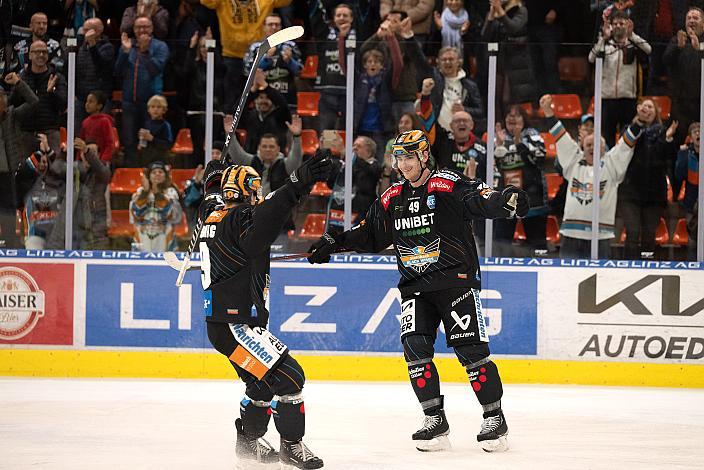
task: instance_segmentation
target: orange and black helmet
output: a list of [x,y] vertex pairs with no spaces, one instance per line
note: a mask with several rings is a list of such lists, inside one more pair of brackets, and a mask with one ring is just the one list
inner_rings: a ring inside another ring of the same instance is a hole
[[400,133],[392,144],[391,153],[393,155],[403,155],[415,153],[421,154],[424,150],[430,152],[430,144],[428,139],[424,132],[420,130],[411,130]]
[[222,195],[224,200],[247,200],[252,194],[256,195],[261,186],[261,178],[257,172],[250,166],[237,165],[233,165],[226,168],[223,172],[221,182],[221,187]]

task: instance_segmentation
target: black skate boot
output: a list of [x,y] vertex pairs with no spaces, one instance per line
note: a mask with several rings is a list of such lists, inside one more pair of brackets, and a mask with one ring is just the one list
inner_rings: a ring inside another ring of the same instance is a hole
[[288,441],[282,438],[281,443],[279,456],[282,470],[307,469],[315,469],[322,468],[324,464],[322,460],[313,454],[302,441]]
[[449,433],[449,425],[446,419],[444,410],[440,409],[434,414],[425,416],[422,427],[412,435],[412,439],[416,442],[416,447],[420,452],[449,450],[451,446],[447,436]]
[[507,441],[508,429],[502,410],[498,410],[498,415],[496,414],[489,416],[485,413],[480,432],[477,436],[477,439],[484,451],[489,452],[500,452],[508,450],[509,446]]
[[278,469],[279,458],[278,454],[268,442],[262,438],[255,438],[248,436],[244,433],[241,419],[238,418],[235,423],[237,431],[236,451],[237,461],[237,468],[243,470],[270,470]]

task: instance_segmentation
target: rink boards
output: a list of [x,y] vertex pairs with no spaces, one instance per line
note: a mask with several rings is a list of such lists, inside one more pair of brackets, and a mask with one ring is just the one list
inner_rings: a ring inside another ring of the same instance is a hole
[[[481,297],[491,349],[506,382],[671,386],[704,387],[704,268],[698,263],[605,261],[491,258],[483,260]],[[176,273],[155,255],[123,252],[85,252],[0,250],[0,375],[95,377],[150,377],[231,378],[234,373],[225,358],[212,352],[206,335],[199,272],[189,271],[181,288],[174,286]],[[270,296],[270,330],[296,353],[310,380],[408,380],[399,340],[400,298],[396,285],[398,274],[393,256],[339,255],[332,264],[314,267],[305,262],[272,262]],[[441,327],[436,344],[437,362],[444,380],[466,382],[466,375],[445,343],[445,331]]]

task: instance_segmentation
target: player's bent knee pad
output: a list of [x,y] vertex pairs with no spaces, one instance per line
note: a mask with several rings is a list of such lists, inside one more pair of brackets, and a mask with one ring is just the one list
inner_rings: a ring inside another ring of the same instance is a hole
[[272,371],[271,376],[267,381],[272,392],[279,396],[293,395],[302,391],[305,381],[305,377],[304,370],[296,360],[288,354],[283,362]]
[[478,362],[490,356],[490,352],[488,343],[476,343],[474,344],[464,344],[456,346],[453,348],[460,362],[465,368],[470,364]]
[[414,335],[405,336],[402,340],[402,344],[404,351],[404,357],[407,363],[411,363],[415,361],[424,360],[431,361],[434,355],[434,341],[432,337],[426,335],[412,334]]
[[281,437],[289,441],[297,441],[303,438],[305,431],[305,410],[304,401],[302,393],[296,393],[287,395],[275,397],[271,405],[274,417],[276,427]]
[[255,400],[245,395],[240,403],[240,414],[242,419],[243,429],[244,433],[249,436],[258,438],[264,436],[267,430],[271,414],[271,401]]

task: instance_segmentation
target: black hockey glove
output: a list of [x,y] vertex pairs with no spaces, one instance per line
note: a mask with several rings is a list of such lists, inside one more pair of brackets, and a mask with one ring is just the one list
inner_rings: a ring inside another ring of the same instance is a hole
[[221,181],[223,173],[228,166],[217,160],[211,160],[207,165],[204,172],[203,185],[204,195],[207,196],[213,194],[219,194],[221,191]]
[[529,199],[527,193],[523,190],[509,184],[502,192],[502,195],[504,199],[504,209],[509,212],[509,219],[516,216],[520,217],[524,217],[528,212],[530,208],[529,203]]
[[307,259],[312,264],[320,264],[330,262],[330,255],[338,250],[339,246],[334,237],[330,233],[325,233],[322,237],[314,243],[309,249],[310,254]]
[[308,193],[316,181],[323,181],[328,179],[332,167],[332,163],[329,158],[323,158],[323,155],[318,155],[303,164],[291,174],[289,180],[299,195]]

